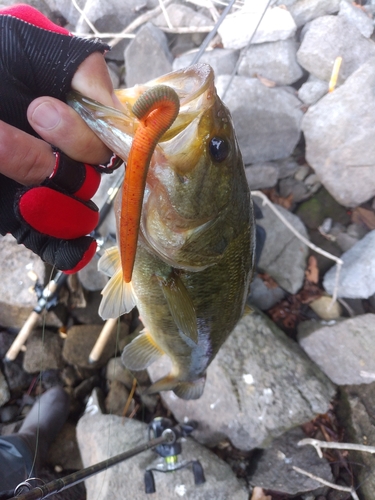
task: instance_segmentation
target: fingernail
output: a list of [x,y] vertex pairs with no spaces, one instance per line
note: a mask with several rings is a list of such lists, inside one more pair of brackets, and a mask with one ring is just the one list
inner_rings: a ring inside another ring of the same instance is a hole
[[35,124],[40,127],[47,130],[55,128],[59,123],[61,119],[60,115],[57,109],[49,102],[45,102],[36,107],[32,115],[32,119]]

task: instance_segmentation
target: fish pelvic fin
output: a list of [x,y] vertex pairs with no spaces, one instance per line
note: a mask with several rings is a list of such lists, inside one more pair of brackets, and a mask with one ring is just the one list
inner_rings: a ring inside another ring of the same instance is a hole
[[98,263],[98,269],[106,275],[111,277],[107,284],[101,292],[103,297],[99,307],[99,315],[104,319],[116,318],[131,311],[136,306],[136,299],[131,282],[125,283],[122,270],[120,255],[117,247],[111,247],[102,256]]
[[127,369],[137,371],[145,369],[165,353],[157,345],[149,333],[145,330],[133,340],[133,341],[124,348],[121,358],[124,365]]
[[162,391],[172,390],[179,398],[186,400],[192,400],[199,399],[202,395],[205,387],[206,375],[196,380],[192,381],[180,382],[175,376],[171,375],[167,375],[167,376],[157,381],[145,391],[147,395],[148,394],[153,394]]

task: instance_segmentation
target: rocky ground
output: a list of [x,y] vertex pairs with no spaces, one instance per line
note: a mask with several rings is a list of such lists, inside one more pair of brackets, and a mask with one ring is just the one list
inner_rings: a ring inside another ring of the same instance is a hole
[[[246,168],[246,175],[259,211],[257,223],[267,234],[248,301],[254,311],[244,316],[209,368],[205,393],[199,401],[183,401],[169,393],[146,398],[141,390],[167,370],[168,359],[152,366],[148,373],[137,373],[138,385],[116,356],[141,328],[136,313],[124,316],[112,332],[106,348],[97,363],[89,363],[89,355],[104,325],[96,312],[105,278],[97,273],[95,263],[66,281],[59,292],[57,304],[40,321],[15,361],[0,363],[0,417],[2,434],[14,433],[38,392],[62,383],[71,396],[71,417],[50,452],[51,474],[66,474],[147,441],[147,424],[156,416],[167,416],[177,423],[193,418],[200,426],[183,445],[182,458],[201,460],[207,483],[196,487],[190,469],[156,477],[157,492],[151,498],[229,499],[278,500],[293,498],[304,500],[345,500],[353,493],[335,490],[295,470],[293,465],[344,488],[355,486],[359,499],[374,500],[375,459],[369,453],[329,449],[320,458],[312,447],[296,445],[304,436],[330,441],[375,445],[375,174],[375,49],[374,24],[375,2],[336,0],[275,0],[271,4],[253,38],[252,33],[267,1],[249,1],[236,4],[201,59],[215,69],[217,89],[232,113]],[[134,85],[190,64],[223,7],[215,2],[164,0],[165,14],[155,0],[91,0],[80,2],[81,14],[70,0],[34,0],[30,2],[53,20],[84,36],[90,35],[87,17],[100,33],[118,33],[128,26],[129,38],[113,41],[107,59],[115,87]],[[33,255],[8,237],[1,238],[0,327],[0,353],[2,360],[36,303],[34,276],[45,285],[52,273]],[[87,498],[146,498],[143,488],[143,473],[156,457],[151,450],[85,482]],[[336,86],[328,92],[336,58],[343,57]],[[114,231],[114,217],[111,213],[101,231],[105,236]],[[96,201],[100,207],[111,179],[105,179]],[[324,252],[313,249],[293,233],[290,227]],[[82,490],[76,498],[86,498]]]

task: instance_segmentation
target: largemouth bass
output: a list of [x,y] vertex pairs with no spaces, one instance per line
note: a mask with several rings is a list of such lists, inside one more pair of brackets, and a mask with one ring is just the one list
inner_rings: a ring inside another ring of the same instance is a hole
[[[169,356],[173,365],[171,373],[151,386],[148,393],[171,390],[182,399],[198,399],[203,392],[207,368],[243,313],[252,276],[254,256],[254,224],[253,210],[241,155],[229,112],[216,93],[213,70],[207,64],[198,64],[135,87],[116,91],[116,95],[124,106],[124,112],[109,108],[76,94],[69,102],[110,149],[126,161],[130,152],[143,118],[139,119],[134,112],[134,107],[141,97],[157,86],[167,86],[178,95],[179,111],[176,118],[156,144],[151,142],[145,146],[150,158],[150,165],[141,190],[141,212],[135,258],[130,271],[131,279],[124,279],[124,263],[123,248],[113,247],[100,260],[98,268],[112,277],[103,291],[103,297],[99,312],[104,319],[117,317],[137,305],[145,330],[123,350],[122,361],[127,368],[135,371],[144,369],[165,353]],[[124,205],[131,203],[131,195],[127,193],[116,209],[120,227]]]

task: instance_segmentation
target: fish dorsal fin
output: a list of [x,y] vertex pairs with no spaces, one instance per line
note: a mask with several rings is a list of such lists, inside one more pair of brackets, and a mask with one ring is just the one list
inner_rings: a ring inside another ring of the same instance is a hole
[[145,369],[165,353],[156,345],[151,336],[145,329],[140,335],[136,337],[133,341],[124,348],[121,358],[124,365],[128,369],[137,371]]
[[196,311],[190,295],[186,287],[180,277],[176,272],[172,271],[171,275],[166,279],[159,277],[159,282],[161,285],[164,296],[167,302],[172,316],[179,329],[190,339],[196,344],[198,341],[198,335]]
[[117,247],[112,247],[106,251],[99,261],[98,265],[98,269],[108,276],[112,276],[102,291],[102,299],[99,308],[99,315],[104,319],[116,318],[131,311],[136,306],[136,299],[131,282],[126,284],[124,281],[119,253]]

